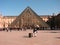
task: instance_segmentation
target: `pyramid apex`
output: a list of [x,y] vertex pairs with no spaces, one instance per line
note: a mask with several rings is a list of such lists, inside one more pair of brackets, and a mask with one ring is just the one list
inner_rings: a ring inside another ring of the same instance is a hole
[[30,8],[30,6],[27,6],[27,8]]
[[30,9],[29,5],[28,7],[27,5],[27,9]]

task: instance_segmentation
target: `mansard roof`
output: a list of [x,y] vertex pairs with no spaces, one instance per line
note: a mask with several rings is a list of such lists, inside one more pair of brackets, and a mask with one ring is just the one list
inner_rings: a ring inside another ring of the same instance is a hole
[[17,16],[3,16],[3,18],[8,18],[6,19],[13,18],[17,18]]

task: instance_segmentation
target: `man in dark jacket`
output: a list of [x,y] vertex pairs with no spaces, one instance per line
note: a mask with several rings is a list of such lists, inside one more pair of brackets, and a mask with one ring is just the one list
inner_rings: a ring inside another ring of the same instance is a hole
[[36,36],[37,30],[36,26],[33,30],[33,34],[35,38]]

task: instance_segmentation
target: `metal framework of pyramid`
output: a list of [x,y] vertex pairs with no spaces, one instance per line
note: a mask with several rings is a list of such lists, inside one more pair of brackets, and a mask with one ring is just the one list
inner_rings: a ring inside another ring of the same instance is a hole
[[29,7],[27,7],[15,20],[8,26],[11,27],[17,28],[24,27],[31,27],[39,25],[37,26],[41,27],[49,27],[48,24],[45,23],[40,17],[41,16],[39,16]]

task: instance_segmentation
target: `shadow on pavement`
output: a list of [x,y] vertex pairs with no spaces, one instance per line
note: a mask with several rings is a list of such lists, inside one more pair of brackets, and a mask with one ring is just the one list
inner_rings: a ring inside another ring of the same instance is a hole
[[29,36],[23,36],[23,38],[29,38]]
[[60,32],[44,32],[47,33],[60,33]]
[[54,38],[60,39],[60,37],[56,37]]
[[49,32],[52,33],[60,33],[60,32]]

